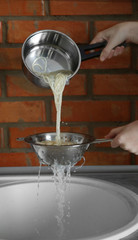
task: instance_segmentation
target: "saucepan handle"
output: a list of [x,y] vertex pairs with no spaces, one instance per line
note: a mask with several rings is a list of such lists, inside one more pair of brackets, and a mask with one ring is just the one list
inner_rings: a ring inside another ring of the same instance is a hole
[[[103,41],[103,42],[96,43],[94,44],[84,45],[80,45],[78,46],[81,54],[81,61],[84,61],[92,58],[99,57],[103,49],[107,44],[107,41]],[[126,47],[127,45],[127,43],[125,42],[122,43],[117,46],[122,46]],[[97,49],[99,50],[96,50]],[[91,50],[93,51],[90,51]]]

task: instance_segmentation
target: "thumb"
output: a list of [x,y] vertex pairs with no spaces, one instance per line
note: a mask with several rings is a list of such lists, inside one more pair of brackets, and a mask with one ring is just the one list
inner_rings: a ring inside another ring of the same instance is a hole
[[113,139],[111,143],[111,147],[114,148],[120,147],[118,146],[120,145],[117,137]]
[[124,143],[124,137],[122,133],[118,133],[120,134],[117,134],[115,138],[112,140],[111,145],[112,148],[115,148],[120,146],[123,147]]

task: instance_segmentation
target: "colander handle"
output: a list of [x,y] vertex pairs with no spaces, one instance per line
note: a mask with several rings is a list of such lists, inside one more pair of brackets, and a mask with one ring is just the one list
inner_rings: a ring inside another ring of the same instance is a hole
[[102,138],[104,139],[95,139],[92,143],[92,144],[95,143],[93,144],[98,143],[110,142],[114,139],[106,139]]
[[[79,49],[81,54],[81,61],[84,61],[92,58],[99,57],[103,49],[107,44],[107,41],[102,41],[104,42],[94,43],[96,44],[83,45],[79,45]],[[127,43],[125,42],[122,43],[117,46],[122,46],[126,47],[127,45]],[[90,52],[89,52],[90,50],[95,50]],[[97,49],[99,50],[96,50]],[[86,53],[87,52],[89,53]]]
[[24,141],[24,138],[22,137],[15,139],[18,141]]

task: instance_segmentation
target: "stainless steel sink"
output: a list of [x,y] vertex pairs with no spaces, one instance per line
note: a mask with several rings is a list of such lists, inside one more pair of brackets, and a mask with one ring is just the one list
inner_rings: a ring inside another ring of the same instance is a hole
[[[38,177],[36,173],[38,169],[34,173],[34,169],[32,167],[32,174],[25,174],[25,167],[21,175],[21,168],[19,175],[17,169],[10,170],[10,174],[6,173],[6,169],[2,172],[1,168],[0,187],[0,240],[29,240],[33,239],[48,240],[56,240],[60,239],[69,240],[108,240],[131,239],[135,239],[131,237],[133,233],[135,234],[138,229],[138,197],[136,193],[124,187],[109,181],[99,179],[98,175],[90,170],[86,171],[79,172],[76,174],[72,174],[70,186],[66,191],[65,196],[67,202],[70,202],[70,217],[65,216],[64,227],[64,236],[59,238],[58,233],[58,228],[56,219],[57,213],[56,191],[52,176],[48,171],[43,169],[38,190]],[[111,176],[109,171],[106,175]],[[100,176],[105,176],[103,172]],[[27,171],[31,172],[31,168]]]

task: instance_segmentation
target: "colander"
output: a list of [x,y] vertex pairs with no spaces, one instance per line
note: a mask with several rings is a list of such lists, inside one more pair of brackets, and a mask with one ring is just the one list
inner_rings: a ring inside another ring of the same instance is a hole
[[[108,142],[112,140],[110,139],[95,139],[95,138],[91,136],[86,134],[78,133],[61,132],[61,140],[64,145],[49,145],[50,142],[54,142],[56,139],[56,134],[55,132],[52,132],[48,133],[42,133],[28,136],[24,138],[18,138],[19,141],[24,141],[30,144],[37,155],[41,163],[49,165],[53,165],[55,161],[59,164],[63,165],[67,165],[71,164],[71,166],[73,166],[82,159],[83,155],[90,145],[91,144],[99,143],[104,142]],[[47,145],[43,145],[40,143],[44,141],[49,144]],[[72,145],[68,145],[69,142]]]

